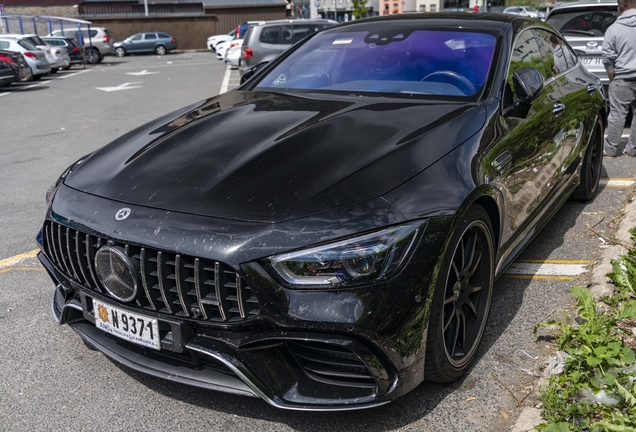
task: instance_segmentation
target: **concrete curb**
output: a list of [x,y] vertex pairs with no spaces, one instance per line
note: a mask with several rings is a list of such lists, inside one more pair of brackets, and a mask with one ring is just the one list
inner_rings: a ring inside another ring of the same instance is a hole
[[[606,275],[613,271],[611,261],[619,256],[627,254],[627,248],[619,245],[611,245],[604,249],[596,266],[592,269],[591,276],[591,285],[590,289],[597,300],[601,297],[607,295],[611,295],[615,292],[615,287]],[[631,235],[628,230],[636,226],[636,200],[625,206],[624,210],[623,217],[614,235],[619,242],[628,245],[632,245]],[[536,426],[543,422],[541,415],[541,409],[533,407],[524,407],[511,432],[525,432],[534,431]],[[535,385],[535,391],[538,391],[539,386],[546,382],[542,379]],[[598,302],[596,307],[599,308]]]

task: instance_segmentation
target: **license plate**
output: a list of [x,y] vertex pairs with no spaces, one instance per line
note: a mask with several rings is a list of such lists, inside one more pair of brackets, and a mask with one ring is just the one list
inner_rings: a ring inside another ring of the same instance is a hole
[[103,302],[97,300],[93,298],[93,307],[95,318],[95,324],[97,328],[115,336],[145,347],[160,350],[160,341],[159,336],[158,323],[156,319],[151,318],[124,310]]
[[582,64],[586,66],[600,66],[604,63],[602,63],[602,59],[599,55],[594,57],[582,57]]

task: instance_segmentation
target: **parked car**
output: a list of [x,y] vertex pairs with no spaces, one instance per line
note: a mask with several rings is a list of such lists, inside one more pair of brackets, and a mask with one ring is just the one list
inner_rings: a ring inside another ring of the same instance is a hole
[[70,65],[65,68],[63,69],[68,69],[71,65],[76,64],[82,64],[86,62],[84,55],[84,49],[74,38],[66,37],[51,37],[47,36],[42,38],[46,43],[52,46],[60,48],[65,48],[68,52],[70,61]]
[[114,43],[115,53],[118,57],[122,57],[128,54],[149,53],[154,53],[161,56],[165,54],[169,51],[177,49],[176,39],[167,33],[163,32],[145,32],[135,34],[120,42]]
[[225,43],[217,44],[218,48],[216,52],[216,57],[220,60],[224,60],[228,51],[232,49],[239,49],[239,58],[240,56],[240,50],[242,46],[243,39],[235,39]]
[[245,36],[241,56],[239,72],[241,76],[247,70],[260,63],[270,61],[294,44],[308,36],[318,31],[336,24],[336,21],[322,20],[285,20],[271,21],[254,25],[249,28]]
[[503,14],[508,14],[521,16],[541,19],[545,18],[545,13],[534,8],[529,6],[515,6],[513,7],[508,7],[503,10]]
[[68,67],[70,63],[70,59],[67,52],[61,49],[54,49],[45,42],[38,36],[34,34],[2,34],[1,36],[6,38],[10,37],[27,41],[38,49],[44,52],[51,68],[51,73],[55,73],[59,70],[65,67]]
[[[424,380],[444,383],[458,379],[472,364],[487,326],[494,282],[568,198],[590,201],[597,191],[602,162],[604,104],[599,80],[579,63],[574,52],[553,28],[534,19],[496,14],[406,14],[352,21],[309,36],[265,66],[239,88],[161,117],[127,134],[71,165],[47,192],[47,214],[37,240],[41,248],[39,258],[53,280],[52,312],[56,320],[73,328],[88,345],[132,369],[185,384],[262,398],[273,406],[296,410],[348,410],[381,406],[414,389]],[[554,58],[561,49],[564,61]]]
[[31,70],[33,80],[38,80],[51,71],[51,68],[44,51],[38,49],[28,41],[11,37],[4,37],[4,35],[0,35],[0,50],[5,50],[17,52],[20,52]]
[[591,72],[600,78],[606,90],[605,94],[608,95],[609,79],[602,62],[602,45],[606,30],[612,25],[619,15],[617,8],[617,1],[578,1],[570,3],[563,3],[552,9],[546,19],[547,23],[559,31],[576,51],[584,66]]
[[224,63],[235,67],[239,67],[241,55],[242,49],[242,40],[236,40],[237,44],[226,50],[224,57]]
[[109,33],[107,28],[101,27],[90,27],[90,34],[88,28],[81,28],[81,36],[77,28],[70,28],[54,30],[49,36],[56,36],[69,37],[73,38],[85,48],[85,55],[87,63],[94,64],[100,63],[106,55],[114,55],[113,40]]
[[221,42],[228,41],[235,39],[236,33],[236,29],[233,30],[226,34],[210,36],[207,40],[207,46],[210,51],[215,51],[216,45]]
[[30,68],[24,59],[23,55],[19,52],[0,49],[0,86],[20,81],[27,81],[32,79],[32,73]]

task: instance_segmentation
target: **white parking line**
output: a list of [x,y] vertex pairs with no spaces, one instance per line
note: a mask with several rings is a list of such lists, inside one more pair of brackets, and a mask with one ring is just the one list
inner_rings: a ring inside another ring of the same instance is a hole
[[219,94],[223,94],[223,93],[227,92],[229,84],[231,72],[231,67],[232,66],[228,65],[224,76]]
[[635,180],[632,178],[603,178],[599,180],[599,185],[616,188],[627,188],[633,185]]
[[587,266],[593,264],[593,261],[587,260],[528,260],[526,261],[518,261],[514,263],[506,270],[505,275],[509,277],[526,278],[566,280],[571,280],[583,273],[587,271]]

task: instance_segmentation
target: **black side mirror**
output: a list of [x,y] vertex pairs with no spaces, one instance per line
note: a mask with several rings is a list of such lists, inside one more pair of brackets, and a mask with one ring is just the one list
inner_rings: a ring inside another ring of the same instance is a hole
[[243,84],[250,79],[260,70],[270,62],[265,61],[267,62],[262,62],[254,66],[246,71],[245,72],[241,77],[240,82],[241,86]]
[[527,67],[518,70],[513,73],[513,83],[516,95],[522,103],[529,103],[537,97],[543,89],[544,84],[543,75],[536,69],[531,67]]

